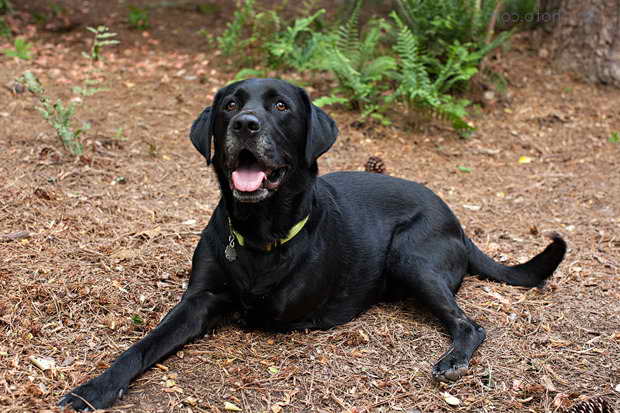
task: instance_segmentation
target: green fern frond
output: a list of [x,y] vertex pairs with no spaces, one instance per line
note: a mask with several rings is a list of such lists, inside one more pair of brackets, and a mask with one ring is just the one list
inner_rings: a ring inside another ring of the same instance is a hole
[[349,58],[352,63],[356,66],[359,64],[361,56],[361,48],[359,28],[359,18],[360,10],[363,0],[355,0],[354,8],[349,19],[342,25],[338,28],[337,33],[336,47]]
[[348,99],[341,97],[333,95],[329,96],[326,96],[318,98],[313,101],[313,104],[319,107],[321,107],[336,104],[346,104],[348,103]]
[[410,100],[428,100],[434,105],[439,104],[435,96],[436,92],[433,88],[426,68],[420,56],[418,41],[409,28],[393,13],[392,15],[399,29],[397,41],[393,48],[400,59],[401,70],[398,78],[400,84],[395,94],[397,96],[404,95]]
[[368,82],[376,82],[380,80],[385,77],[386,73],[393,70],[397,69],[397,62],[393,57],[389,56],[380,56],[363,66],[361,73],[361,76]]

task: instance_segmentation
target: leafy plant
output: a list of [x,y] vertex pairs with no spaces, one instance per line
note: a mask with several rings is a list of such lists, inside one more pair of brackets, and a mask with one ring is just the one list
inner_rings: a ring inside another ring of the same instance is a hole
[[102,56],[101,52],[103,47],[114,45],[121,43],[117,40],[112,38],[118,34],[110,32],[108,26],[101,25],[95,28],[91,27],[86,28],[95,35],[94,36],[89,53],[83,52],[82,51],[82,55],[87,58],[92,60],[94,62],[101,60]]
[[36,107],[43,117],[55,130],[64,147],[73,155],[78,156],[83,153],[83,146],[79,139],[80,135],[91,127],[85,122],[81,128],[75,128],[71,125],[75,111],[75,103],[71,102],[66,106],[59,98],[54,104],[47,95],[35,75],[28,71],[23,74],[23,81],[28,89],[39,98],[41,105]]
[[10,1],[8,0],[0,0],[0,14],[13,11],[12,10],[12,6]]
[[386,81],[387,74],[397,68],[396,60],[392,56],[379,54],[379,46],[382,31],[390,27],[384,20],[373,20],[368,30],[362,38],[359,28],[359,14],[362,1],[357,0],[350,18],[337,29],[335,40],[329,48],[329,54],[331,58],[323,58],[318,67],[332,72],[338,81],[338,86],[335,90],[335,95],[331,96],[332,101],[336,96],[345,97],[353,109],[362,111],[363,117],[373,114],[381,119],[381,94],[388,86]]
[[108,88],[102,87],[93,87],[96,85],[100,84],[102,80],[94,79],[85,79],[84,82],[84,86],[74,86],[72,89],[73,92],[79,94],[83,96],[91,96],[95,94],[100,92],[109,90]]
[[308,17],[295,19],[293,24],[275,35],[273,40],[266,42],[265,49],[269,55],[269,62],[272,67],[286,66],[301,70],[309,69],[317,57],[316,53],[320,49],[322,36],[312,31],[312,26],[326,12],[323,8]]
[[455,41],[462,43],[481,43],[485,40],[489,23],[494,12],[497,0],[482,1],[478,0],[440,0],[436,1],[420,0],[396,0],[396,9],[399,17],[418,40],[422,49],[433,55],[442,55],[445,44],[451,44]]
[[32,48],[32,44],[25,40],[21,38],[16,38],[14,41],[14,49],[6,49],[1,52],[8,57],[16,57],[23,60],[30,60],[32,57],[30,50]]
[[265,75],[265,71],[263,70],[245,68],[247,69],[243,69],[238,72],[232,82],[237,81],[244,80],[249,78],[264,77]]
[[618,132],[612,132],[610,137],[608,139],[609,142],[612,143],[620,143],[620,133]]
[[346,104],[350,101],[349,100],[343,97],[341,97],[332,95],[330,96],[325,96],[318,98],[313,101],[313,104],[319,107],[336,104]]
[[491,27],[499,10],[496,6],[500,0],[396,0],[398,13],[391,13],[392,23],[375,17],[362,27],[359,23],[363,0],[356,0],[347,19],[334,29],[326,25],[323,19],[325,11],[308,12],[287,24],[275,10],[264,10],[257,14],[255,0],[237,0],[238,8],[224,33],[217,40],[223,55],[243,58],[253,68],[240,70],[235,79],[264,75],[263,65],[276,69],[293,69],[299,71],[317,70],[336,80],[337,85],[330,94],[314,101],[318,105],[343,104],[361,112],[361,116],[374,118],[385,124],[389,123],[386,113],[388,105],[403,103],[411,113],[449,121],[458,132],[465,136],[473,129],[466,120],[469,101],[453,95],[465,90],[470,80],[478,71],[485,56],[509,37],[510,31],[493,37]]
[[10,28],[6,22],[3,16],[0,16],[0,37],[9,38],[12,36],[12,32]]
[[459,131],[464,132],[472,129],[465,119],[467,114],[466,109],[470,102],[465,99],[457,99],[445,93],[455,82],[469,79],[478,70],[463,70],[462,66],[467,57],[467,53],[462,48],[454,47],[449,54],[448,63],[443,65],[438,77],[432,80],[427,66],[429,59],[421,55],[418,39],[394,12],[392,16],[399,29],[397,40],[394,49],[400,59],[398,71],[392,75],[398,82],[398,86],[392,95],[387,98],[388,103],[395,100],[405,101],[410,110],[422,109],[428,111],[431,115],[451,121],[453,127]]
[[145,30],[150,27],[149,20],[149,15],[147,10],[133,5],[129,5],[128,8],[129,9],[128,16],[128,22],[131,27],[138,30]]
[[255,3],[255,0],[237,0],[237,9],[233,15],[233,20],[228,24],[226,29],[221,36],[217,38],[218,45],[221,51],[224,56],[229,56],[236,50],[243,50],[244,47],[251,42],[251,39],[240,40],[247,22],[255,15],[254,7]]
[[142,325],[144,322],[140,315],[136,314],[131,317],[131,321],[136,325]]

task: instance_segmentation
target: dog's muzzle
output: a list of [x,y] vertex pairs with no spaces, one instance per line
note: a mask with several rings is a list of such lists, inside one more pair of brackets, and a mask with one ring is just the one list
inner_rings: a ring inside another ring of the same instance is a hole
[[262,201],[268,197],[279,188],[285,177],[288,169],[288,166],[278,166],[266,160],[261,155],[260,145],[258,145],[255,151],[245,148],[237,151],[236,155],[232,155],[229,164],[229,182],[235,198],[241,202],[248,202],[253,203]]

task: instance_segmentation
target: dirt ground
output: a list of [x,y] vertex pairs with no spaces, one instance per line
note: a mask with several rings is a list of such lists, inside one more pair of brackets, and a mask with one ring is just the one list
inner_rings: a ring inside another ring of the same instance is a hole
[[[488,329],[488,339],[474,357],[470,374],[452,385],[432,381],[430,368],[450,344],[439,324],[413,302],[377,306],[350,323],[331,330],[273,334],[230,326],[191,344],[140,377],[111,411],[136,412],[224,412],[236,406],[244,412],[556,412],[582,398],[601,395],[620,408],[620,228],[620,144],[609,141],[613,132],[620,132],[620,91],[582,83],[573,76],[557,71],[522,34],[492,65],[509,80],[508,91],[473,117],[478,132],[465,141],[440,124],[413,130],[401,121],[389,127],[357,124],[355,114],[339,109],[328,110],[342,130],[338,142],[320,161],[321,173],[362,168],[369,155],[381,156],[392,175],[422,182],[437,192],[451,206],[474,241],[494,258],[509,263],[521,262],[545,247],[544,231],[560,231],[570,244],[568,255],[550,283],[543,290],[528,290],[467,278],[458,300],[468,314]],[[180,298],[188,279],[192,251],[219,197],[214,175],[187,139],[190,124],[218,88],[226,84],[235,73],[197,31],[218,32],[231,14],[226,3],[204,15],[191,6],[152,8],[148,32],[131,30],[126,23],[126,3],[65,1],[67,19],[56,17],[35,25],[22,8],[12,17],[11,26],[34,43],[32,61],[0,56],[0,384],[0,412],[52,411],[60,396],[108,366],[118,354],[149,331]],[[28,69],[37,75],[52,98],[81,99],[76,118],[93,124],[84,137],[85,155],[78,160],[64,151],[50,126],[39,116],[33,94],[12,91],[12,82]],[[84,27],[104,23],[119,34],[120,45],[106,49],[104,64],[93,66],[80,53],[88,49],[90,35]],[[91,78],[101,79],[107,91],[81,97],[70,90]],[[315,97],[328,92],[329,82],[315,82],[310,89]],[[47,10],[47,2],[32,1],[30,10]],[[449,406],[445,394],[458,398],[458,406]],[[32,360],[47,362],[49,369],[38,368]],[[0,40],[0,50],[10,47],[6,40]]]

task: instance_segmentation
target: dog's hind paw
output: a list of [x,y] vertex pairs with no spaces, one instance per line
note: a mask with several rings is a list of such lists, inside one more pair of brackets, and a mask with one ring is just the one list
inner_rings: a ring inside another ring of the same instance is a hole
[[443,382],[455,381],[467,374],[469,366],[468,360],[465,359],[464,355],[457,351],[451,350],[444,355],[434,366],[432,370],[433,379]]

